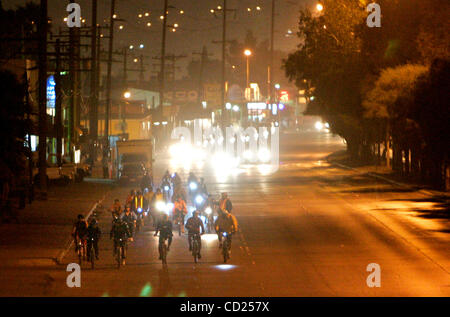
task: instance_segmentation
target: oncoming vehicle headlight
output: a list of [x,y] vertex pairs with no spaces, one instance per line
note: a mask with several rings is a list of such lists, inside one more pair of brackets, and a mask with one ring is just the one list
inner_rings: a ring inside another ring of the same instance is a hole
[[142,212],[142,208],[139,207],[137,210],[139,214],[140,213]]
[[165,191],[169,191],[169,186],[165,185],[164,188]]
[[322,130],[324,126],[322,122],[318,121],[315,123],[315,128],[319,131],[321,131]]
[[208,206],[205,210],[206,214],[210,215],[212,213],[212,209],[209,207]]
[[156,206],[155,206],[158,211],[164,211],[166,206],[164,202],[162,201],[157,201],[156,204]]
[[197,188],[197,184],[195,182],[191,182],[189,185],[189,188],[192,190],[196,190]]

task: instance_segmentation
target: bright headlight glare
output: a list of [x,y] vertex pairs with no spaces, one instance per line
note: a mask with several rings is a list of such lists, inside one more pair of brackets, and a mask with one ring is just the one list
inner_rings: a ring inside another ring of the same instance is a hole
[[208,214],[208,215],[212,213],[212,209],[209,207],[208,206],[205,210],[206,214]]
[[156,209],[159,211],[164,211],[165,207],[166,207],[164,202],[163,201],[159,201],[157,202],[156,203]]
[[199,195],[197,197],[196,195],[195,201],[196,199],[196,203],[201,204],[203,201],[203,197]]

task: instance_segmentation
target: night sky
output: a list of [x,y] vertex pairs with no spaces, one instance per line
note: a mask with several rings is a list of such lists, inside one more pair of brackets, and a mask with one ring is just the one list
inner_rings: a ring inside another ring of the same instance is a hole
[[[223,4],[223,0],[169,0],[169,4],[177,8],[169,10],[168,24],[180,24],[176,33],[168,32],[166,50],[168,54],[183,54],[188,56],[181,65],[182,66],[193,58],[192,52],[200,52],[203,45],[207,46],[209,53],[213,53],[215,58],[221,59],[221,44],[212,44],[213,40],[220,41],[222,36],[222,25],[221,12],[217,18],[209,11]],[[163,9],[163,0],[116,0],[116,12],[119,18],[125,19],[127,22],[117,22],[116,31],[115,49],[126,46],[144,44],[143,54],[153,57],[160,55],[160,47],[162,22],[159,18]],[[261,41],[270,37],[271,0],[228,0],[228,7],[236,10],[235,17],[233,12],[229,12],[227,39],[243,40],[247,30],[252,30],[257,39]],[[306,5],[312,6],[316,1],[310,0],[276,0],[275,48],[288,52],[293,51],[298,43],[296,36],[286,37],[285,35],[289,29],[295,33],[297,29],[298,12],[301,6]],[[56,25],[64,27],[63,18],[68,15],[65,10],[68,1],[60,0],[48,0],[49,15],[54,21],[54,30]],[[98,23],[109,20],[110,0],[99,0]],[[91,2],[87,0],[78,0],[82,11],[82,15],[86,20],[86,26],[90,25]],[[13,8],[17,5],[22,5],[30,0],[2,0],[5,9]],[[146,11],[151,14],[147,17],[138,18],[138,14],[145,14]],[[119,30],[119,25],[123,25],[123,30]],[[147,22],[151,22],[152,26],[148,27]],[[179,14],[180,10],[184,10],[184,14]],[[256,10],[258,5],[262,10]],[[145,61],[150,64],[155,61]],[[247,8],[251,9],[250,13]]]

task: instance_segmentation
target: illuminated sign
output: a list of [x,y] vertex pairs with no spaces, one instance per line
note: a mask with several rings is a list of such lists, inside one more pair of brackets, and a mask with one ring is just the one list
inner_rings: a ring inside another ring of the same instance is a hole
[[247,106],[248,110],[263,110],[267,109],[267,104],[262,102],[250,102],[252,103],[247,103]]
[[280,101],[284,102],[288,102],[289,100],[289,96],[287,91],[284,90],[280,92]]
[[47,108],[55,108],[56,95],[55,88],[56,84],[53,75],[52,75],[48,77],[47,82]]

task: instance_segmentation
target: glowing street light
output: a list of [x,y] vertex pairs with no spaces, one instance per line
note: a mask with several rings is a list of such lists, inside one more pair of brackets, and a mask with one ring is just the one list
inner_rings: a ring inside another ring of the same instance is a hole
[[123,96],[125,97],[123,98],[129,99],[131,97],[131,93],[128,91],[126,91]]
[[319,2],[316,6],[316,10],[320,12],[323,10],[323,5],[320,3]]
[[245,57],[246,55],[247,69],[246,88],[250,87],[249,86],[249,58],[252,54],[252,52],[248,49],[247,48],[244,52]]

